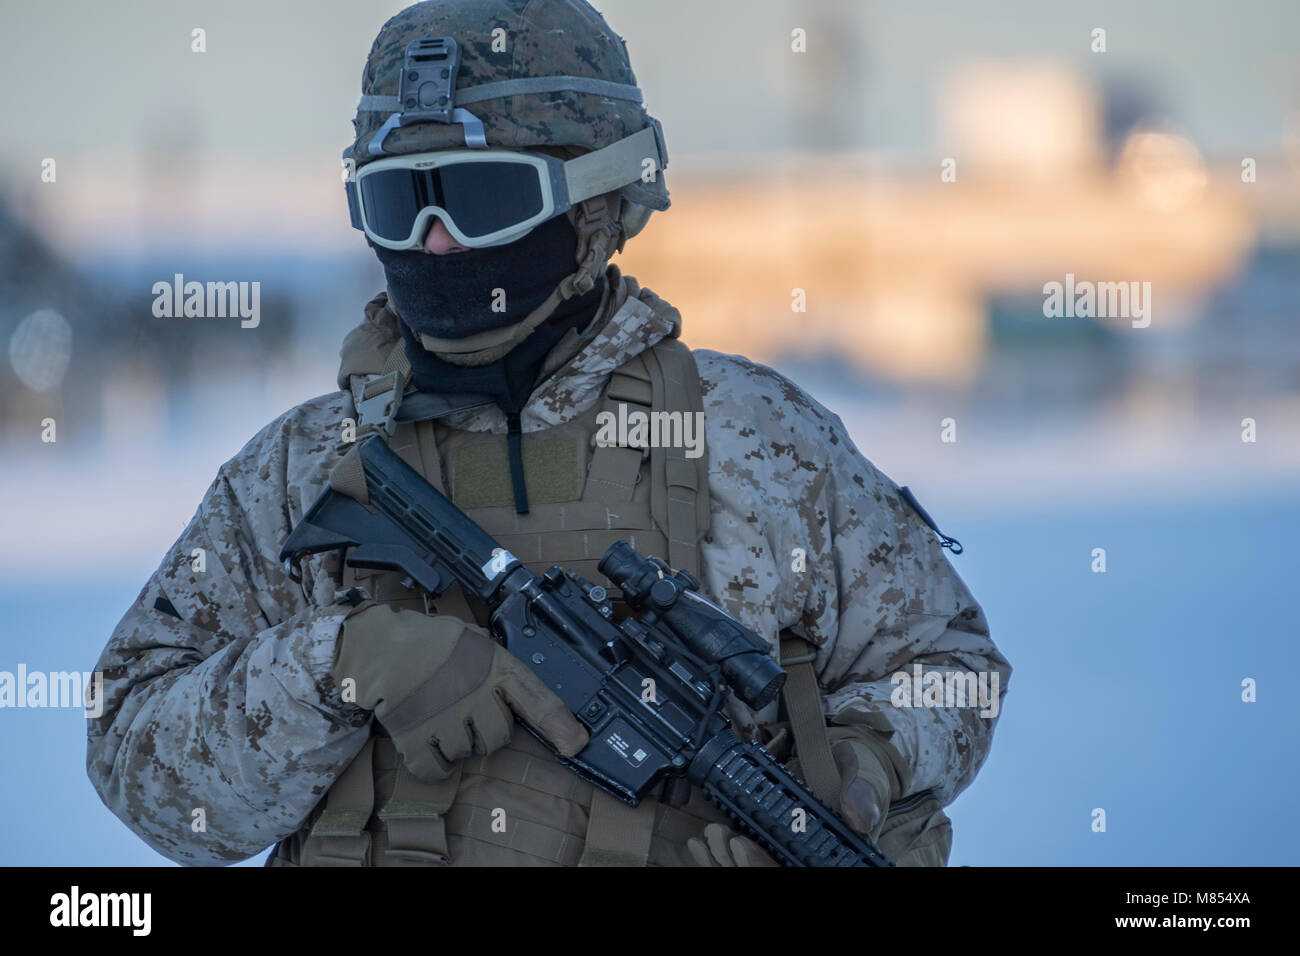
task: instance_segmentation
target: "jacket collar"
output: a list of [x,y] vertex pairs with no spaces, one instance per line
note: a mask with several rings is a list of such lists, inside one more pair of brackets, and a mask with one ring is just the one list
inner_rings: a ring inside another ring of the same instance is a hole
[[[680,312],[649,290],[640,288],[634,277],[623,276],[616,266],[610,265],[605,275],[609,291],[587,334],[566,336],[548,355],[543,370],[554,369],[531,394],[521,414],[522,430],[528,432],[563,424],[591,408],[597,400],[611,372],[666,337],[678,337],[681,327]],[[386,356],[400,340],[396,315],[389,306],[386,293],[380,293],[365,306],[365,320],[346,337],[340,352],[339,388],[353,389],[382,371]],[[452,427],[472,431],[505,432],[506,417],[494,404],[452,413],[442,420]]]

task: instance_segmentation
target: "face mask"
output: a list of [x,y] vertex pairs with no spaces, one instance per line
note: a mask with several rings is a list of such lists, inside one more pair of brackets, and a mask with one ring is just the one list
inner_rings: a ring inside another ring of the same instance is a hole
[[546,221],[523,238],[507,245],[438,255],[417,251],[395,251],[375,245],[375,252],[384,267],[391,305],[411,330],[438,338],[462,338],[510,326],[523,320],[555,291],[559,284],[576,270],[577,236],[566,215]]
[[493,400],[506,414],[510,471],[517,513],[528,513],[528,502],[523,470],[521,412],[536,383],[539,372],[548,353],[569,330],[580,330],[590,325],[603,299],[605,281],[601,278],[589,292],[561,302],[552,315],[520,342],[490,362],[479,364],[454,364],[425,349],[413,329],[403,320],[398,323],[412,368],[412,380],[419,391],[447,394],[478,394]]

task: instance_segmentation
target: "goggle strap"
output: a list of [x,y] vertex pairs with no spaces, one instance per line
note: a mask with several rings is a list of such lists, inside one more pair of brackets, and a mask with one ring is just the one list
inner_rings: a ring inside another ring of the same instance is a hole
[[364,230],[357,187],[355,179],[345,180],[345,186],[352,229]]
[[654,128],[649,126],[606,147],[566,161],[564,165],[569,204],[575,205],[583,200],[614,191],[642,177],[645,159],[654,159],[657,164],[655,174],[660,172],[662,161]]

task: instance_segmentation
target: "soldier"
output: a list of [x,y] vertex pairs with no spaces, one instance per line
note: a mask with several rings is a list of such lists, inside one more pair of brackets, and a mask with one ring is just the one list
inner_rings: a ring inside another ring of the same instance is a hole
[[[643,108],[623,41],[584,0],[428,0],[386,22],[368,56],[348,161],[350,213],[384,266],[387,285],[343,344],[337,391],[301,404],[266,426],[220,470],[191,522],[115,630],[98,664],[105,677],[105,714],[89,724],[88,773],[106,805],[155,849],[179,863],[220,864],[247,858],[276,843],[271,865],[772,865],[772,860],[693,790],[626,806],[568,771],[531,734],[514,732],[517,716],[570,756],[587,744],[586,730],[551,692],[488,635],[482,606],[455,587],[434,598],[392,572],[351,569],[336,552],[304,560],[301,584],[289,579],[277,553],[292,528],[327,485],[346,489],[357,441],[374,433],[537,573],[555,562],[597,580],[596,561],[618,538],[697,575],[705,593],[766,639],[790,676],[782,702],[753,713],[734,697],[728,706],[741,738],[756,737],[900,865],[944,864],[952,831],[942,808],[972,781],[991,744],[994,721],[970,706],[900,707],[894,675],[920,665],[991,674],[1003,695],[1011,669],[990,639],[984,615],[907,499],[853,447],[842,421],[778,373],[740,357],[684,347],[678,311],[608,262],[667,203],[663,133]],[[704,423],[704,455],[682,440],[596,440],[602,413]]]

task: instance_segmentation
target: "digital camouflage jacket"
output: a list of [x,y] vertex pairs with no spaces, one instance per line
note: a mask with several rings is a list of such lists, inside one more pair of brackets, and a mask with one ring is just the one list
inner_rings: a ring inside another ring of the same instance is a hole
[[[106,689],[103,716],[89,723],[87,772],[105,804],[152,847],[178,863],[221,864],[248,858],[298,831],[370,736],[369,715],[342,701],[331,674],[342,619],[352,608],[338,602],[339,556],[325,553],[304,561],[302,585],[289,579],[277,555],[286,536],[327,485],[329,472],[347,448],[339,442],[341,422],[356,415],[350,390],[343,388],[301,404],[272,421],[221,467],[194,516],[113,633],[98,663]],[[991,640],[984,614],[946,559],[933,534],[902,499],[895,485],[859,454],[840,419],[775,371],[739,356],[695,350],[705,406],[711,524],[699,547],[704,593],[773,644],[787,627],[818,647],[815,665],[830,722],[892,728],[883,733],[910,771],[901,797],[929,790],[945,806],[972,781],[989,750],[996,721],[973,706],[897,706],[900,671],[912,682],[913,668],[994,675],[1002,697],[1012,669]],[[675,310],[610,267],[609,320],[535,390],[521,416],[525,435],[565,422],[592,408],[612,370],[681,327]],[[447,421],[455,428],[505,433],[505,417],[493,406],[462,412]],[[755,715],[733,700],[731,708],[741,738],[756,734],[774,714]]]

